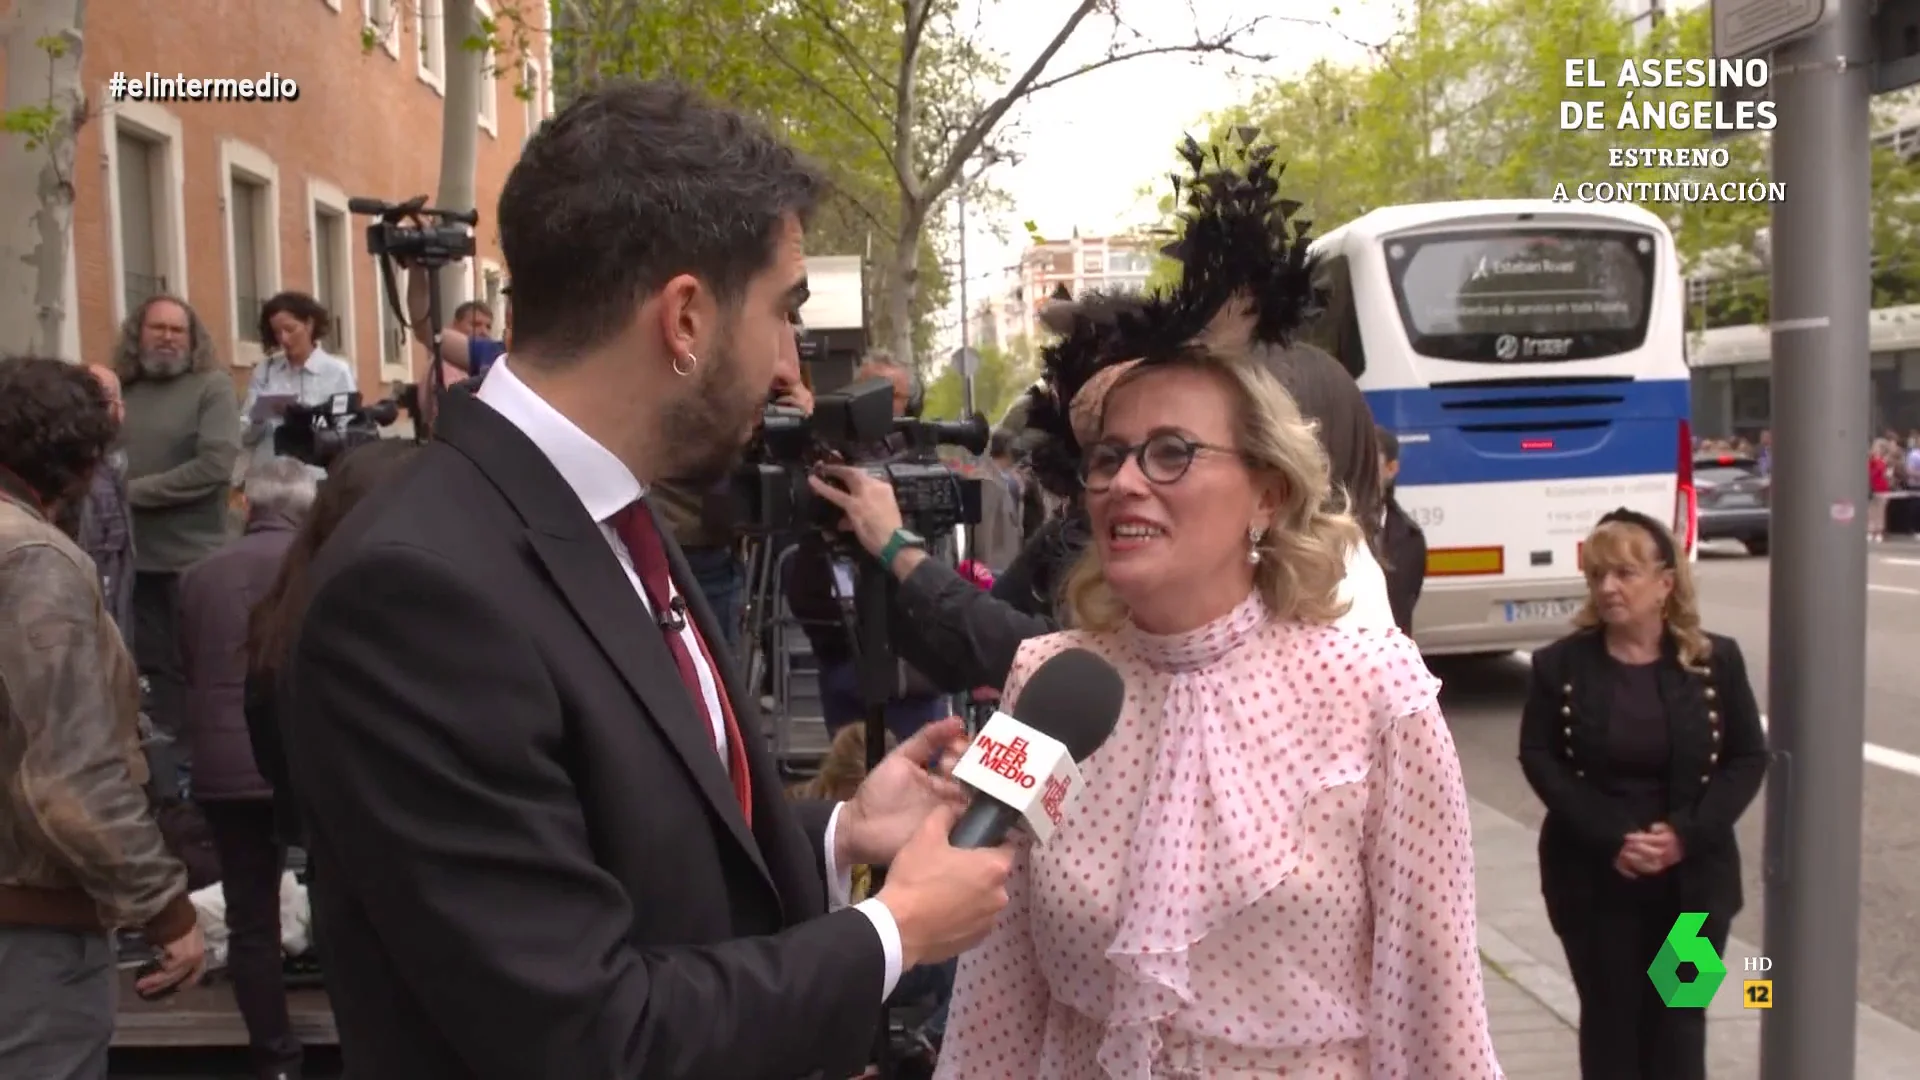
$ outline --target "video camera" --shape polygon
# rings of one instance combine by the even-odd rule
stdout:
[[[978,524],[981,519],[981,480],[959,475],[937,459],[938,446],[958,446],[980,455],[988,445],[990,431],[983,416],[951,423],[892,416],[893,383],[881,377],[857,382],[841,391],[818,395],[811,417],[790,407],[768,405],[746,464],[736,473],[732,487],[735,520],[744,531],[760,534],[807,528],[835,530],[841,517],[837,508],[814,495],[807,481],[815,465],[832,460],[848,464],[890,484],[906,528],[930,539],[951,532],[956,526]]]
[[[397,259],[431,269],[473,257],[476,251],[474,236],[469,230],[478,224],[477,210],[457,211],[426,206],[427,196],[420,195],[404,203],[392,204],[376,198],[356,197],[349,199],[348,208],[351,214],[376,217],[366,232],[369,253],[381,259]],[[430,220],[432,224],[411,224],[408,219]]]
[[[476,246],[472,228],[478,225],[478,210],[457,211],[426,206],[427,196],[421,195],[400,204],[369,197],[351,197],[347,205],[351,214],[377,218],[366,230],[368,251],[379,260],[386,302],[400,326],[413,325],[395,274],[396,261],[424,269],[430,280],[427,342],[429,361],[427,397],[431,398],[446,386],[442,365],[443,324],[437,274],[441,269],[475,256]],[[416,441],[424,443],[432,434],[418,385],[409,384],[400,396],[413,420]]]
[[[382,400],[363,406],[358,392],[334,394],[324,406],[287,405],[284,414],[284,421],[274,433],[274,454],[291,457],[313,467],[326,469],[343,451],[381,439],[380,429],[392,424],[398,416],[399,406],[394,400]]]

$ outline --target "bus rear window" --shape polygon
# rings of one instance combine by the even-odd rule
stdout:
[[[1415,353],[1441,359],[1495,363],[1533,363],[1605,357],[1639,348],[1646,338],[1655,274],[1656,238],[1633,230],[1508,228],[1395,237],[1384,242],[1389,274],[1398,308]]]

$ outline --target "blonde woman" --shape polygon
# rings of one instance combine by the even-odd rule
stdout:
[[[1766,763],[1765,738],[1741,650],[1732,639],[1703,632],[1691,573],[1664,524],[1624,508],[1604,517],[1581,548],[1590,593],[1576,632],[1535,653],[1528,701],[1523,715],[1520,756],[1528,780],[1548,810],[1539,841],[1542,889],[1549,918],[1561,939],[1581,1002],[1580,1053],[1582,1075],[1589,1080],[1703,1080],[1706,1042],[1704,1009],[1665,1007],[1646,971],[1682,912],[1710,913],[1699,933],[1723,953],[1730,923],[1743,901],[1735,824],[1761,785]]]
[[[1457,757],[1430,677],[1411,642],[1392,628],[1341,628],[1340,580],[1361,532],[1350,518],[1330,511],[1328,458],[1291,399],[1260,363],[1217,347],[1190,346],[1146,359],[1117,377],[1081,466],[1093,541],[1065,587],[1073,630],[1024,643],[1005,692],[1012,702],[1035,667],[1067,647],[1104,655],[1128,680],[1128,701],[1112,738],[1083,765],[1086,793],[1056,836],[1015,863],[1005,916],[987,941],[963,957],[938,1076],[975,1080],[1145,1080],[1150,1077],[1499,1077],[1487,1027],[1476,943],[1470,825]]]

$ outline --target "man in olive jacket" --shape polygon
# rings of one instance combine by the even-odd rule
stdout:
[[[182,728],[185,691],[178,642],[179,575],[190,565],[223,547],[229,537],[228,503],[240,450],[240,423],[232,379],[216,357],[206,327],[184,300],[156,295],[135,309],[124,324],[115,365],[123,386],[125,418],[122,435],[134,535],[134,640],[140,672],[149,681],[151,718],[164,731],[177,736]]]

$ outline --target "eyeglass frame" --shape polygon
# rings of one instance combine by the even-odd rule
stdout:
[[[1242,451],[1189,438],[1176,431],[1161,430],[1152,434],[1144,441],[1130,445],[1107,440],[1096,443],[1083,453],[1078,471],[1083,489],[1089,493],[1100,494],[1110,490],[1128,459],[1132,459],[1145,479],[1156,486],[1171,486],[1184,480],[1201,454],[1207,453],[1231,457],[1251,467],[1259,463]],[[1147,462],[1148,449],[1158,443],[1164,444],[1168,441],[1179,444],[1185,452],[1185,461],[1174,475],[1165,479],[1156,478],[1148,469]],[[1101,449],[1118,450],[1118,462],[1111,477],[1100,487],[1095,487],[1087,469],[1096,451]]]

